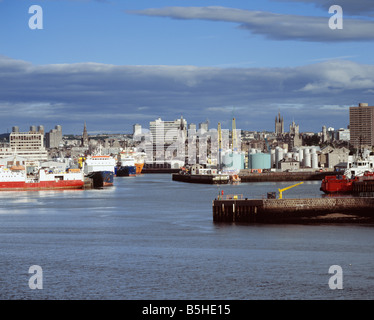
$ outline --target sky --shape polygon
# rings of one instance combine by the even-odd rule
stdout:
[[[216,128],[219,121],[223,128],[231,129],[232,117],[236,118],[236,128],[251,131],[274,131],[274,120],[279,111],[283,117],[286,131],[293,120],[299,125],[301,132],[320,132],[323,125],[337,129],[346,128],[349,123],[349,108],[363,102],[374,105],[374,1],[370,0],[215,0],[136,0],[0,0],[0,133],[10,132],[13,126],[19,126],[21,131],[28,131],[31,125],[44,125],[46,132],[61,124],[64,134],[81,134],[86,121],[88,134],[103,133],[132,133],[132,125],[137,123],[149,129],[149,122],[159,117],[165,120],[174,120],[183,116],[188,122],[198,124],[209,120],[209,128]],[[342,8],[342,18],[338,17],[337,11],[328,11],[333,4]],[[330,28],[342,21],[342,29]],[[42,11],[28,10],[36,4]]]

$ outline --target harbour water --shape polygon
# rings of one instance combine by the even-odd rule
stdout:
[[[30,192],[0,192],[0,299],[110,299],[153,300],[174,299],[181,300],[200,299],[204,300],[321,299],[374,299],[374,227],[370,225],[347,224],[309,225],[255,225],[217,224],[212,222],[212,201],[223,188],[225,194],[242,194],[249,198],[263,197],[268,193],[291,184],[286,182],[246,183],[222,186],[191,184],[171,181],[171,174],[148,174],[135,177],[116,177],[113,186],[100,190],[36,191]],[[321,197],[320,182],[305,182],[305,184],[284,192],[283,197]],[[329,286],[329,267],[338,264],[343,270],[343,289],[332,290]],[[29,286],[29,268],[33,265],[41,266],[43,274],[43,288],[32,290]]]

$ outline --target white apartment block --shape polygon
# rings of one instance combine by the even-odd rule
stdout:
[[[0,148],[0,158],[4,158],[12,156],[19,156],[24,158],[30,161],[45,161],[48,159],[48,155],[47,151],[44,146],[44,138],[42,132],[12,132],[9,138],[10,142],[8,148]]]

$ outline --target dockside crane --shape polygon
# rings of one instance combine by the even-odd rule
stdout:
[[[296,184],[295,184],[282,189],[279,189],[278,187],[279,195],[279,199],[282,199],[282,195],[283,191],[285,191],[297,186],[298,186],[304,183],[305,182],[301,182]]]
[[[238,148],[237,143],[237,139],[236,122],[235,117],[233,117],[232,122],[232,152],[237,151]]]
[[[219,172],[221,169],[221,160],[222,144],[222,137],[221,124],[219,121],[217,130],[218,136],[218,158],[217,165]]]

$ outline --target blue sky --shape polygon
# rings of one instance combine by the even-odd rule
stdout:
[[[302,131],[319,131],[323,125],[339,128],[348,126],[348,108],[361,102],[373,104],[374,82],[373,50],[374,30],[374,2],[369,0],[329,0],[181,1],[57,0],[0,0],[0,128],[0,132],[5,132],[15,125],[26,131],[30,125],[44,125],[47,131],[60,123],[64,133],[81,133],[85,120],[89,132],[131,133],[133,123],[139,123],[148,128],[148,122],[158,117],[170,121],[182,116],[189,122],[199,123],[208,119],[212,128],[219,122],[229,129],[233,114],[237,120],[237,128],[245,130],[274,130],[274,119],[279,110],[284,117],[286,128],[294,119]],[[332,30],[327,26],[331,15],[328,10],[333,3],[343,8],[343,30]],[[31,16],[28,12],[30,6],[35,4],[43,8],[43,30],[31,30],[28,25]]]

